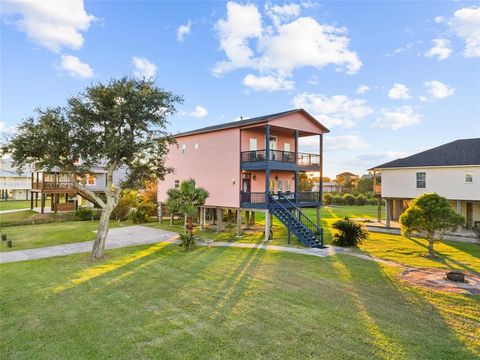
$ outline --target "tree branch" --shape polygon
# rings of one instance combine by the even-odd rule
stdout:
[[[68,173],[69,178],[70,180],[73,184],[74,188],[78,190],[80,194],[86,198],[90,201],[95,202],[102,208],[105,208],[106,206],[105,202],[96,194],[93,192],[89,190],[84,186],[80,184],[72,173]]]

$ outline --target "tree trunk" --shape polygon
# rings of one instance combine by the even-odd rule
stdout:
[[[433,249],[434,243],[434,239],[428,239],[429,244],[428,245],[428,252],[430,257],[435,257],[434,251]]]
[[[114,208],[108,207],[109,208],[102,209],[102,211],[95,241],[94,242],[91,257],[92,260],[100,259],[104,257],[104,252],[105,244],[108,233],[109,224],[110,216]]]

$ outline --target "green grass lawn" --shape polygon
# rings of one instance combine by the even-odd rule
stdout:
[[[480,297],[418,290],[399,281],[396,276],[399,269],[343,255],[321,258],[254,249],[200,248],[188,254],[176,245],[161,243],[156,245],[109,250],[107,259],[93,264],[86,254],[1,265],[0,354],[2,358],[43,359],[61,358],[76,359],[114,358],[119,359],[146,358],[175,359],[248,359],[256,358],[331,359],[476,359],[480,356],[479,337]]]
[[[95,239],[95,232],[98,227],[98,221],[69,221],[65,222],[32,225],[28,225],[5,227],[0,231],[7,235],[7,239],[13,240],[13,248],[7,248],[6,242],[0,241],[0,252],[11,251],[35,248],[77,242],[90,241]],[[115,221],[110,222],[110,229],[121,225]]]
[[[23,209],[29,209],[30,207],[30,201],[28,200],[9,200],[7,201],[0,201],[0,211],[8,210]]]

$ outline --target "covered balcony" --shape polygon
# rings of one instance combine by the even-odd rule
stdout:
[[[271,168],[269,169],[300,171],[320,171],[322,159],[322,134],[266,124],[264,125],[245,128],[241,130],[241,138],[240,161],[242,170],[253,170]],[[306,139],[308,140],[309,148],[313,145],[314,147],[318,146],[318,153],[299,152],[300,143]]]
[[[256,170],[258,171],[246,171],[242,172],[242,185],[240,195],[241,208],[268,208],[272,199],[279,200],[279,194],[281,194],[290,201],[300,207],[315,207],[321,205],[321,193],[318,191],[298,191],[298,172],[272,170],[268,175],[268,180],[266,171]]]

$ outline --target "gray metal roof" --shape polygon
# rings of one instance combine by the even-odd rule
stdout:
[[[329,130],[315,119],[313,116],[303,109],[295,109],[286,111],[243,120],[233,121],[216,125],[206,127],[185,132],[176,134],[174,134],[174,137],[178,137],[190,135],[215,131],[246,126],[264,122],[283,116],[299,112],[304,114],[311,119],[316,122],[318,126],[322,128],[325,132],[329,132]]]
[[[394,160],[377,166],[371,169],[411,167],[438,166],[478,165],[480,165],[480,138],[473,138],[471,139],[460,139],[407,157]]]

